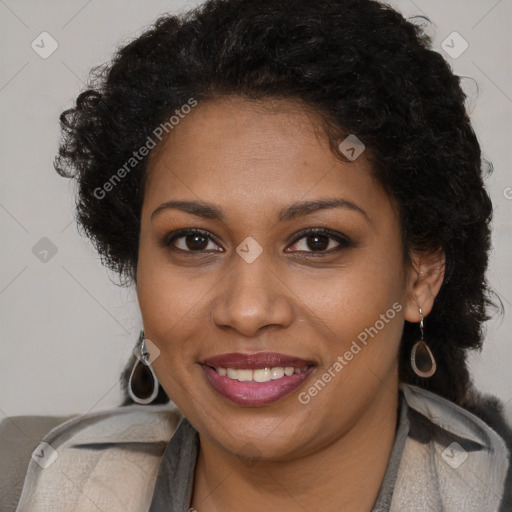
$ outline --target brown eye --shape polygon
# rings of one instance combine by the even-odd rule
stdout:
[[[352,245],[349,239],[343,235],[327,230],[312,229],[301,233],[302,236],[296,239],[292,246],[288,248],[292,251],[305,252],[330,253],[335,252]]]
[[[215,247],[218,247],[207,233],[199,230],[193,229],[195,230],[183,230],[177,233],[172,234],[172,236],[165,237],[164,246],[171,246],[172,248],[187,252],[196,252],[216,250]]]
[[[330,239],[327,235],[308,235],[305,239],[307,240],[306,244],[310,249],[315,250],[325,250],[328,248]]]
[[[196,234],[190,234],[192,235],[187,235],[183,237],[185,241],[185,245],[187,249],[194,250],[205,250],[208,245],[208,240],[205,236]]]

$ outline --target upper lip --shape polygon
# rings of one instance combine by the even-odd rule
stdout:
[[[301,358],[273,352],[260,352],[251,354],[245,353],[227,353],[214,356],[206,359],[201,363],[215,368],[221,367],[223,368],[244,369],[256,369],[278,367],[290,367],[301,368],[315,363],[308,361]]]

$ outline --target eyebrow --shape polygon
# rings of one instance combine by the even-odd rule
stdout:
[[[295,218],[308,215],[321,210],[336,208],[345,208],[360,213],[369,222],[371,222],[366,212],[360,207],[354,203],[341,198],[327,198],[294,203],[284,208],[279,212],[278,219],[281,222],[291,220]],[[151,220],[162,211],[170,209],[175,209],[207,219],[224,221],[224,214],[218,207],[210,203],[199,201],[172,200],[162,204],[155,209],[151,215]]]

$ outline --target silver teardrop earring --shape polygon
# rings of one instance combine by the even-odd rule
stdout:
[[[159,383],[155,373],[151,365],[151,360],[144,335],[144,330],[141,330],[138,342],[134,352],[136,356],[136,360],[130,375],[128,383],[128,394],[133,401],[139,404],[146,405],[151,403],[157,397],[159,389]]]
[[[419,377],[428,378],[434,374],[436,370],[436,361],[430,349],[424,339],[424,325],[422,311],[421,307],[419,307],[420,316],[421,318],[420,322],[421,340],[417,341],[414,345],[411,352],[411,365],[413,370]]]

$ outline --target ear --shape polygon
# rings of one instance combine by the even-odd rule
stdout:
[[[411,259],[411,265],[409,272],[407,288],[407,299],[404,317],[409,322],[417,323],[421,319],[419,309],[421,306],[423,317],[426,317],[431,311],[436,297],[441,287],[445,273],[445,255],[442,249],[438,249],[440,250],[428,253],[424,252],[413,252]]]

